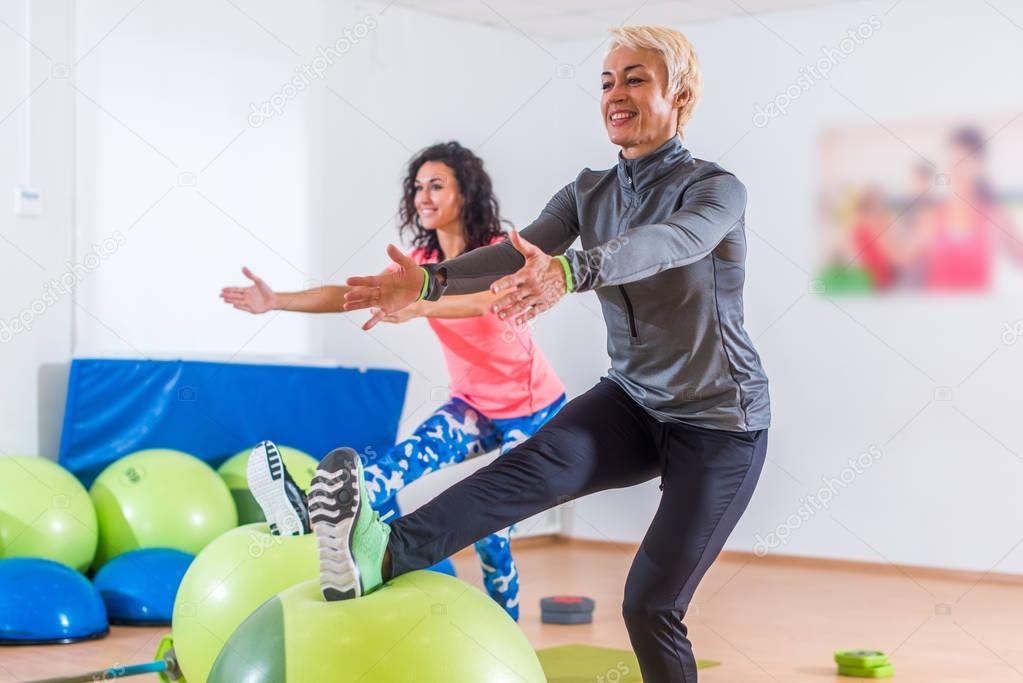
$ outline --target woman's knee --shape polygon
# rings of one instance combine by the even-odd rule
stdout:
[[[647,632],[660,629],[669,624],[680,624],[685,614],[685,610],[676,606],[669,600],[656,599],[649,597],[631,597],[627,594],[622,604],[622,614],[627,628],[631,633],[640,632]]]
[[[627,624],[632,623],[637,625],[663,623],[665,619],[680,620],[685,613],[685,596],[680,595],[677,582],[669,580],[665,573],[651,563],[641,549],[635,560],[625,587],[622,608],[622,614]]]

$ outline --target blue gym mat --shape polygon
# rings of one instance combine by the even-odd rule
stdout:
[[[394,370],[199,362],[108,359],[74,359],[71,365],[59,458],[59,463],[80,478],[87,488],[104,467],[123,456],[145,448],[170,448],[190,453],[215,466],[233,454],[266,439],[303,450],[318,459],[337,446],[349,446],[362,453],[369,447],[380,453],[394,444],[408,381],[407,372]]]

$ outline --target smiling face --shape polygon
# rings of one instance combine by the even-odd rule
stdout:
[[[443,162],[427,161],[418,170],[415,180],[414,205],[421,224],[425,229],[432,230],[442,229],[459,225],[463,200],[453,170]]]
[[[611,142],[621,147],[624,158],[637,158],[654,150],[677,133],[679,110],[686,101],[682,93],[668,93],[668,69],[659,53],[650,49],[634,49],[618,46],[605,57],[601,80],[602,90],[601,109],[605,126]]]

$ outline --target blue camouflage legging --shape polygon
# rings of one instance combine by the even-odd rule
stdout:
[[[452,398],[424,421],[409,438],[397,444],[384,454],[367,458],[364,469],[367,488],[373,508],[389,521],[402,514],[396,500],[397,492],[426,474],[486,453],[499,447],[502,454],[529,438],[566,403],[564,394],[553,403],[532,415],[503,419],[490,419],[461,399]],[[490,535],[476,542],[474,546],[481,563],[485,587],[488,593],[513,619],[518,620],[519,608],[518,592],[519,586],[517,570],[510,551],[509,528]]]

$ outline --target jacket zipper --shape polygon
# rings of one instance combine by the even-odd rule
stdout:
[[[626,305],[627,317],[629,325],[631,340],[635,344],[638,340],[638,332],[633,309],[631,301],[625,289],[624,285],[619,285],[619,289]],[[631,169],[627,163],[625,166],[627,179],[630,189],[633,189],[633,182]],[[629,212],[626,212],[622,219],[623,224]],[[629,205],[631,209],[632,200],[630,198]]]
[[[623,285],[619,285],[619,289],[625,302],[631,337],[633,341],[638,341],[638,333],[633,308],[629,297]]]

